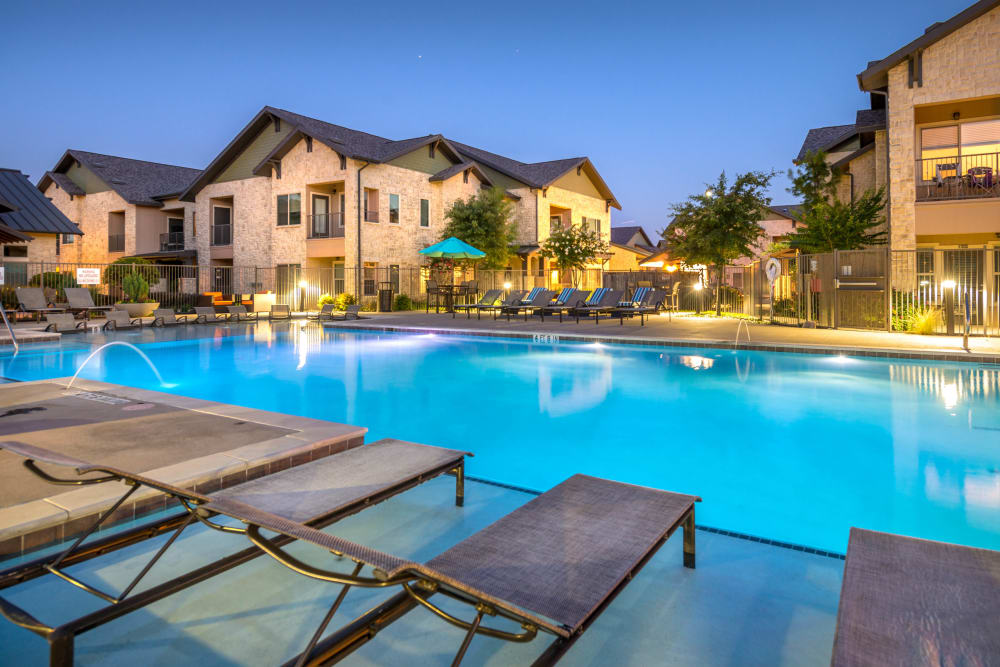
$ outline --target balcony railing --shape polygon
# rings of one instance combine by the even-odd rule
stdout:
[[[178,251],[184,249],[184,236],[183,232],[160,233],[160,251]]]
[[[319,214],[308,216],[309,220],[308,225],[308,239],[344,238],[344,232],[343,219],[341,213],[334,213],[332,214]]]
[[[366,209],[364,212],[364,219],[366,222],[379,223],[379,210],[370,210]]]
[[[212,230],[211,245],[216,246],[227,246],[232,245],[232,224],[226,225],[212,225]]]
[[[108,239],[108,252],[124,252],[125,248],[125,236],[123,232],[122,234],[109,234]]]
[[[993,197],[1000,197],[1000,153],[986,153],[982,154],[927,158],[916,161],[916,201],[923,201]]]

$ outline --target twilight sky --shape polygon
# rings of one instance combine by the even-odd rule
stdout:
[[[496,5],[465,2],[284,2],[6,2],[4,16],[0,167],[19,168],[36,181],[69,148],[202,168],[263,105],[271,105],[394,139],[437,133],[527,162],[589,155],[624,207],[613,215],[614,224],[635,220],[653,234],[665,225],[670,204],[699,191],[722,170],[778,169],[771,195],[776,203],[790,202],[785,174],[809,127],[853,123],[855,109],[868,107],[854,77],[869,61],[881,58],[971,4],[971,0],[842,0],[836,3],[772,2],[508,2]]]

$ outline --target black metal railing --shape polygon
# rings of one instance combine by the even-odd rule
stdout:
[[[160,251],[176,251],[184,249],[184,233],[181,232],[160,233]]]
[[[920,159],[916,161],[916,201],[994,197],[1000,197],[1000,153],[983,153],[985,154],[958,155]]]
[[[318,214],[309,216],[308,238],[312,239],[335,238],[340,238],[344,237],[344,228],[342,215],[339,213],[331,214]]]
[[[125,248],[125,235],[123,234],[109,234],[108,239],[108,252],[124,252]]]
[[[231,223],[226,225],[212,225],[212,246],[228,246],[232,244],[232,227]]]

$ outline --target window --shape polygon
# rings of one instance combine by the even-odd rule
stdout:
[[[970,174],[969,170],[982,171],[987,168],[993,173],[997,172],[1000,160],[1000,120],[986,120],[936,127],[922,128],[920,133],[921,151],[921,180],[942,182],[942,180],[954,177],[963,177]]]
[[[392,285],[393,292],[397,294],[400,292],[400,269],[399,265],[389,265],[389,281]]]
[[[584,217],[582,220],[582,226],[589,231],[599,235],[600,233],[600,219],[595,218],[591,218]]]
[[[420,223],[419,223],[421,227],[429,227],[429,200],[425,199],[421,199],[420,202]]]
[[[334,293],[336,296],[345,292],[345,265],[342,263],[334,263]]]
[[[299,225],[301,221],[301,195],[297,193],[286,195],[281,195],[277,197],[277,225],[282,226]]]
[[[232,210],[229,206],[213,206],[213,213],[212,238],[212,245],[219,246],[227,246],[232,244],[231,226]]]
[[[399,202],[399,194],[389,194],[389,222],[397,224],[399,223],[399,211],[400,207]]]
[[[75,242],[75,234],[62,234],[62,244],[71,244]]]
[[[364,191],[364,219],[366,222],[379,223],[378,208],[378,190],[370,189],[366,188]]]
[[[562,219],[561,215],[554,215],[550,217],[550,234],[554,234],[562,229]]]
[[[27,258],[27,245],[8,245],[3,247],[3,256],[11,258]]]
[[[916,252],[916,268],[918,284],[919,289],[924,296],[935,293],[934,258],[934,251],[930,250],[921,250]]]
[[[376,287],[376,267],[374,264],[370,264],[363,267],[362,282],[362,292],[363,296],[375,296],[377,292]]]

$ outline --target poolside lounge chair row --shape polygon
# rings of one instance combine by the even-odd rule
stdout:
[[[214,307],[195,307],[195,314],[178,314],[172,309],[155,309],[149,326],[162,327],[195,323],[212,323],[254,321],[258,320],[258,313],[248,312],[245,306],[227,306],[227,312],[217,312]],[[64,312],[49,312],[45,314],[47,324],[45,330],[66,333],[82,332],[87,330],[88,320],[77,320],[72,314]],[[132,318],[125,310],[106,310],[106,319],[101,327],[105,330],[120,330],[144,326],[142,318]],[[309,319],[322,319],[362,319],[358,312],[360,306],[348,306],[346,312],[339,314],[324,306],[324,310]],[[268,319],[291,319],[290,307],[286,305],[273,305]]]
[[[512,316],[523,315],[526,321],[532,316],[537,315],[544,321],[545,315],[557,315],[561,323],[564,316],[574,317],[577,323],[583,318],[593,317],[596,323],[603,317],[618,318],[623,325],[626,318],[638,316],[643,326],[647,317],[662,310],[668,296],[666,292],[648,287],[638,287],[628,299],[621,290],[602,288],[590,292],[573,288],[565,288],[558,294],[537,286],[529,292],[521,290],[511,291],[506,298],[501,300],[502,290],[489,290],[477,304],[455,305],[454,319],[458,311],[465,311],[469,319],[474,311],[480,320],[483,312],[492,313],[495,321],[499,316],[506,316],[509,322]]]

